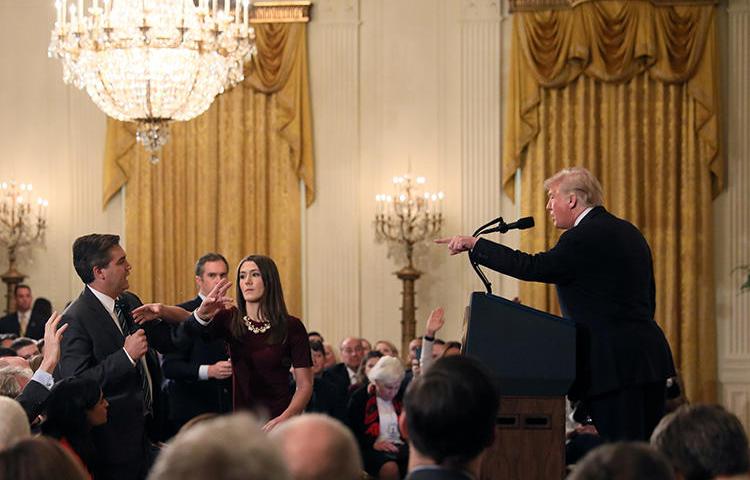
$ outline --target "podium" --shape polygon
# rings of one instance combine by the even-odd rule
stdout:
[[[500,407],[497,418],[494,444],[487,450],[482,464],[481,479],[551,480],[564,478],[565,464],[564,454],[565,440],[565,396],[575,378],[576,368],[576,331],[574,322],[483,292],[474,292],[471,297],[465,338],[464,353],[478,358],[492,371],[500,397]]]

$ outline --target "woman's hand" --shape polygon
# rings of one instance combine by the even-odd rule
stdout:
[[[136,324],[140,324],[162,318],[163,312],[163,305],[160,303],[150,303],[148,304],[144,304],[138,307],[131,312],[133,319]]]
[[[438,307],[432,311],[428,318],[425,332],[428,337],[434,337],[436,332],[437,332],[443,327],[445,322],[444,317],[444,307]]]
[[[281,415],[269,420],[264,426],[263,424],[262,430],[267,433],[271,431],[278,425],[284,422],[286,420],[284,417],[283,419]]]
[[[373,445],[373,449],[377,451],[387,452],[392,453],[398,453],[399,450],[397,446],[389,441],[382,440],[380,441],[376,441]]]
[[[230,308],[233,302],[232,298],[225,296],[231,284],[227,279],[221,279],[203,300],[201,304],[196,311],[197,316],[204,320],[210,320],[220,311]]]

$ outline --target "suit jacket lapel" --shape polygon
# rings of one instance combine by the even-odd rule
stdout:
[[[92,319],[91,325],[100,333],[108,337],[120,348],[124,343],[124,335],[115,324],[113,318],[96,296],[92,293],[88,287],[85,287],[79,299],[84,303],[91,313]]]

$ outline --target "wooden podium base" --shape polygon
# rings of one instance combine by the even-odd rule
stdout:
[[[565,397],[501,397],[499,413],[497,419],[494,444],[485,452],[481,468],[480,480],[502,479],[507,480],[550,480],[563,479],[565,472]]]

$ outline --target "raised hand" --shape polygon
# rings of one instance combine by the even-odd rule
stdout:
[[[219,312],[230,307],[233,301],[231,297],[227,297],[226,294],[231,285],[229,281],[225,279],[221,279],[203,300],[196,313],[200,319],[206,320],[210,320]]]
[[[478,240],[476,237],[468,236],[454,236],[434,240],[435,243],[440,244],[447,244],[451,255],[454,255],[472,249]]]
[[[426,335],[429,337],[434,337],[436,332],[440,330],[443,326],[445,322],[444,317],[444,307],[438,307],[431,312],[427,320],[426,329]]]
[[[164,305],[160,303],[152,303],[142,305],[131,312],[134,322],[138,325],[158,319],[164,320],[171,323],[178,323],[184,320],[190,316],[189,312],[177,306]]]
[[[51,374],[55,369],[60,358],[60,343],[64,332],[69,327],[69,323],[57,328],[62,318],[55,310],[45,324],[44,337],[44,354],[40,369]]]

